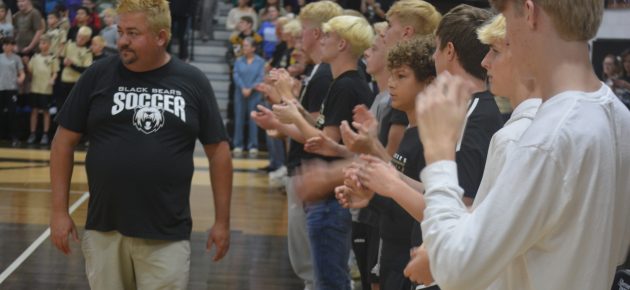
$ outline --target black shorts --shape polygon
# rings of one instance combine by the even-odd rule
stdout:
[[[52,99],[52,95],[41,94],[35,93],[31,93],[30,96],[31,106],[34,108],[42,109],[46,109],[50,108],[51,103]]]

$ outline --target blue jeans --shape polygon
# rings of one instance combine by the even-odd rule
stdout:
[[[311,247],[311,251],[315,273],[315,289],[320,290],[350,290],[350,279],[348,263],[351,245],[351,216],[349,210],[342,208],[334,198],[330,198],[326,200],[310,204],[306,206],[306,221]]]
[[[276,138],[271,137],[267,134],[267,147],[269,154],[269,160],[270,162],[269,167],[274,170],[279,168],[283,166],[285,162],[285,156],[286,154],[284,140]]]
[[[234,147],[243,148],[243,134],[246,120],[248,120],[248,145],[246,149],[258,149],[258,128],[256,122],[249,117],[250,112],[256,109],[256,107],[260,102],[261,97],[259,92],[254,92],[247,98],[244,97],[241,92],[241,88],[236,87],[234,99],[234,108],[235,112],[234,116],[235,120],[234,139]]]

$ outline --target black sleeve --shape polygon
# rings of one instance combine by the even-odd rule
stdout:
[[[222,141],[228,140],[227,133],[223,124],[222,118],[220,113],[218,107],[212,86],[203,73],[199,78],[197,82],[199,85],[199,123],[199,139],[201,143],[205,145],[218,143]]]
[[[84,133],[87,125],[87,118],[89,114],[91,96],[97,87],[98,77],[100,74],[102,77],[102,72],[98,71],[97,67],[92,67],[83,73],[71,91],[66,101],[62,107],[56,118],[59,125],[69,130],[80,133]]]
[[[328,89],[332,81],[330,77],[322,76],[321,77],[313,78],[309,83],[306,93],[304,97],[305,104],[303,104],[305,108],[308,112],[319,112],[322,103],[326,95]]]
[[[405,126],[409,124],[408,118],[406,113],[396,109],[392,108],[391,116],[390,121],[390,125],[403,125]]]
[[[73,64],[71,64],[70,67],[76,71],[80,73],[82,73],[90,66],[82,67],[84,66],[80,66]]]

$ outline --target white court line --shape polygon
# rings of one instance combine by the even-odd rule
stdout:
[[[51,230],[49,226],[19,257],[4,271],[0,275],[0,284],[2,284],[22,263],[43,243],[50,235]],[[87,200],[89,196],[89,192],[85,192],[78,200],[73,203],[69,210],[70,215],[83,203]]]
[[[23,188],[5,187],[0,187],[0,191],[14,191],[33,192],[51,192],[51,189],[28,188]],[[70,191],[71,194],[83,194],[86,192],[82,191]]]

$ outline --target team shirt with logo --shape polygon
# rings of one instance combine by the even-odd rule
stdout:
[[[127,70],[116,55],[95,63],[86,71],[74,88],[58,117],[59,124],[69,130],[87,134],[90,144],[86,159],[86,166],[90,195],[86,229],[105,231],[117,230],[124,235],[148,239],[175,240],[189,239],[192,226],[189,202],[193,165],[192,155],[197,138],[202,144],[215,144],[228,139],[224,128],[211,85],[205,75],[197,69],[174,58],[165,65],[153,71],[138,73]]]

